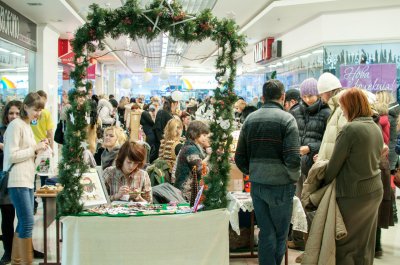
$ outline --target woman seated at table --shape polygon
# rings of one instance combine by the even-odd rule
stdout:
[[[194,166],[196,166],[198,180],[200,180],[202,171],[202,167],[203,163],[207,163],[209,158],[209,157],[204,150],[210,146],[209,141],[209,127],[204,123],[200,121],[192,121],[189,125],[186,134],[187,140],[182,148],[178,156],[176,165],[175,178],[175,187],[181,190],[185,199],[189,201],[191,199],[192,185],[192,171]]]
[[[114,162],[120,149],[120,146],[126,142],[127,138],[126,134],[125,133],[122,128],[114,126],[111,126],[104,129],[104,139],[103,146],[105,149],[102,154],[101,157],[101,166],[103,170],[115,164]]]
[[[138,202],[152,202],[152,191],[150,179],[146,171],[142,170],[146,157],[146,149],[143,145],[133,141],[127,141],[121,146],[116,159],[116,166],[111,166],[105,169],[103,176],[105,185],[111,201],[120,200],[126,200]]]

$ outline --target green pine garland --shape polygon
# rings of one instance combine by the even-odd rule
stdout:
[[[186,43],[203,40],[209,38],[215,42],[221,50],[216,61],[218,87],[215,91],[215,117],[210,127],[212,134],[212,146],[213,152],[210,159],[211,173],[204,179],[207,185],[205,205],[207,209],[213,209],[226,207],[226,189],[230,171],[229,156],[229,148],[232,141],[231,135],[233,122],[232,107],[237,98],[233,91],[236,71],[235,53],[244,52],[246,43],[243,35],[238,34],[238,27],[232,19],[219,20],[212,15],[211,10],[207,9],[196,15],[192,15],[195,19],[171,26],[188,18],[180,5],[174,1],[169,6],[165,1],[155,0],[144,10],[141,9],[137,0],[128,0],[125,5],[114,10],[100,8],[96,3],[90,6],[91,11],[88,17],[88,22],[77,30],[72,44],[75,55],[74,61],[75,69],[70,76],[74,80],[76,89],[71,92],[69,97],[72,107],[67,114],[68,119],[65,137],[65,143],[62,150],[63,158],[59,165],[60,173],[60,183],[64,186],[64,190],[59,194],[57,199],[59,215],[77,214],[83,209],[79,201],[83,191],[80,182],[81,175],[87,169],[82,160],[83,149],[80,145],[86,138],[85,129],[86,125],[85,114],[91,109],[87,101],[84,106],[77,106],[77,98],[87,93],[78,88],[88,88],[89,84],[85,82],[86,72],[89,62],[87,54],[105,48],[104,40],[107,36],[115,39],[125,34],[134,40],[145,37],[150,42],[162,32],[169,32],[169,37]],[[230,128],[223,130],[218,122],[221,118],[229,121]],[[157,27],[150,23],[147,18],[153,21],[158,20]],[[74,118],[74,123],[71,122],[70,113]],[[217,150],[223,150],[223,154],[218,154]]]

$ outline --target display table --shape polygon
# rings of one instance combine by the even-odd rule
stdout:
[[[60,265],[59,258],[60,257],[59,252],[59,221],[56,217],[56,201],[57,193],[53,194],[47,194],[35,193],[35,196],[42,198],[43,204],[43,232],[44,254],[44,259],[43,263],[39,263],[39,265]],[[47,229],[54,220],[56,220],[56,262],[52,263],[48,262],[47,237]]]
[[[230,213],[230,223],[233,230],[240,236],[239,220],[239,216],[238,215],[240,210],[244,211],[253,212],[254,208],[252,200],[250,193],[238,192],[230,192],[227,194],[228,204],[228,210]],[[293,230],[299,231],[307,233],[307,222],[305,213],[302,207],[300,199],[295,196],[293,199],[293,206],[291,222],[293,226]]]
[[[155,265],[159,264],[190,265],[202,264],[213,265],[229,265],[229,238],[228,234],[229,214],[225,209],[220,209],[192,214],[183,214],[156,216],[130,217],[104,217],[100,216],[86,217],[69,216],[62,219],[63,229],[62,264],[74,265],[101,264],[107,265],[112,264],[148,264]]]

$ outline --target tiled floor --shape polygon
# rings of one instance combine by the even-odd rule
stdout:
[[[400,256],[400,224],[397,225],[387,230],[382,229],[382,242],[384,254],[381,258],[375,260],[374,265],[395,265],[399,264]],[[37,250],[43,251],[43,231],[42,214],[43,212],[40,204],[37,215],[35,215],[34,240],[34,245]],[[55,222],[48,228],[49,238],[49,252],[50,260],[55,261]],[[250,259],[230,259],[230,265],[254,265],[258,264],[258,260],[255,258]],[[289,250],[289,265],[297,264],[294,261],[297,256],[301,253],[301,251]],[[0,246],[0,255],[3,256],[3,248],[4,247]],[[34,265],[38,265],[41,260],[35,260]],[[397,206],[400,210],[400,200],[397,200]]]

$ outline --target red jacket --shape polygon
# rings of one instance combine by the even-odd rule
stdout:
[[[387,145],[389,145],[390,133],[390,125],[388,117],[388,115],[381,115],[379,121],[380,125],[381,125],[384,142]]]

